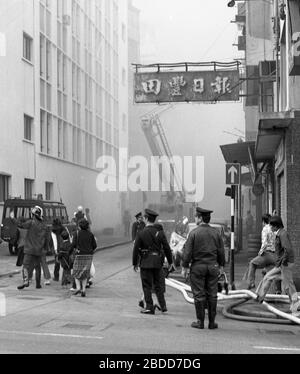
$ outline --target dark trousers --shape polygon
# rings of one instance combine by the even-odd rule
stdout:
[[[145,268],[141,268],[140,272],[145,301],[146,303],[146,309],[153,310],[154,306],[152,296],[152,288],[154,288],[157,298],[161,308],[166,308],[166,301],[165,303],[163,284],[162,280],[164,277],[162,268],[149,268],[151,269]]]
[[[18,246],[17,244],[15,245],[11,243],[8,243],[9,250],[10,254],[14,254],[17,255],[18,253]]]
[[[63,269],[62,279],[62,283],[60,284],[65,285],[66,285],[72,282],[71,269]]]
[[[21,267],[23,265],[24,255],[24,246],[22,246],[18,248],[18,255],[16,263],[16,266]]]
[[[55,255],[55,259],[54,272],[54,279],[55,281],[59,281],[60,264],[60,262],[58,259],[58,257],[59,256]]]
[[[23,271],[22,269],[24,283],[28,283],[30,278],[32,277],[33,270],[35,270],[36,285],[40,285],[41,283],[41,256],[37,256],[28,254],[25,253],[23,263]]]
[[[213,265],[197,264],[197,263],[192,265],[190,276],[191,287],[193,294],[195,302],[212,301],[216,301],[217,299],[218,285],[218,281],[219,269],[218,265]]]

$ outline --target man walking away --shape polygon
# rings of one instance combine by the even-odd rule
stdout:
[[[70,253],[72,249],[69,233],[65,230],[61,233],[62,243],[59,249],[58,256],[61,266],[63,270],[61,285],[66,288],[70,282],[71,283],[72,279],[71,272],[72,264],[70,258]]]
[[[132,228],[132,241],[134,241],[136,237],[137,233],[145,228],[145,224],[143,220],[142,212],[140,212],[135,215],[136,221],[133,223]]]
[[[277,216],[270,217],[270,225],[276,236],[275,241],[275,246],[276,260],[275,267],[268,272],[266,274],[256,290],[258,296],[256,300],[262,303],[273,281],[278,279],[282,279],[282,288],[285,293],[289,295],[290,303],[291,301],[290,309],[293,315],[298,315],[297,311],[300,306],[300,301],[298,301],[298,295],[293,280],[293,273],[295,254],[288,234],[284,227],[281,217]]]
[[[48,244],[48,239],[47,228],[43,221],[43,211],[41,207],[35,206],[32,210],[32,219],[24,223],[19,223],[19,227],[28,230],[27,235],[25,241],[24,249],[23,274],[23,284],[18,287],[19,291],[29,286],[29,278],[35,268],[36,284],[36,288],[41,288],[41,257],[43,253],[44,248],[47,248]]]
[[[224,272],[223,268],[225,264],[225,257],[223,241],[221,236],[217,230],[209,225],[212,211],[196,207],[195,222],[199,226],[190,233],[184,248],[183,255],[182,270],[182,274],[185,278],[190,265],[190,279],[192,292],[193,292],[197,321],[190,324],[193,328],[204,329],[205,310],[205,306],[208,306],[209,329],[214,329],[219,328],[215,320],[217,309],[218,275]]]
[[[161,311],[166,312],[167,310],[162,281],[162,277],[161,272],[163,271],[162,254],[162,249],[170,266],[172,265],[172,255],[170,247],[163,232],[154,227],[155,220],[158,214],[150,209],[146,209],[144,217],[146,226],[142,231],[138,232],[134,245],[133,252],[133,260],[132,260],[134,271],[137,271],[140,266],[140,273],[146,306],[147,307],[140,312],[144,314],[155,314],[155,310],[152,297],[152,286],[154,288]]]

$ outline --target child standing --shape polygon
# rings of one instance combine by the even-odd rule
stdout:
[[[71,246],[69,234],[65,229],[61,234],[62,242],[61,246],[60,246],[58,254],[58,258],[60,262],[61,267],[63,268],[62,281],[61,285],[63,286],[67,286],[72,280],[71,273],[72,265],[70,259],[70,252]]]

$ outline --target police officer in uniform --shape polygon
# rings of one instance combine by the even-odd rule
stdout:
[[[215,322],[217,303],[218,281],[219,274],[224,272],[225,258],[223,241],[218,231],[209,225],[212,211],[196,207],[195,222],[199,226],[190,233],[184,248],[183,255],[182,270],[182,274],[185,278],[190,264],[190,279],[192,292],[193,292],[197,321],[190,324],[193,328],[204,329],[205,310],[206,304],[208,309],[209,329],[215,329],[219,327]]]
[[[172,255],[170,247],[163,231],[157,229],[154,225],[156,218],[159,215],[154,211],[146,208],[144,217],[146,226],[143,230],[138,232],[135,241],[133,251],[133,259],[132,261],[135,272],[140,266],[140,272],[146,307],[140,312],[144,314],[155,314],[155,309],[152,297],[152,286],[154,288],[161,311],[166,312],[167,310],[163,287],[161,282],[163,269],[162,255],[165,255],[170,266],[172,265]]]
[[[135,215],[136,220],[137,221],[133,223],[132,228],[132,241],[134,241],[136,237],[137,233],[145,228],[145,224],[143,220],[142,212],[140,212]]]

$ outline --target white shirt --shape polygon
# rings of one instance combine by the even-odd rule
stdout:
[[[55,253],[57,254],[58,245],[57,240],[57,238],[56,233],[55,235],[52,231],[51,233],[51,236],[53,241],[53,245]]]
[[[261,235],[262,243],[261,247],[261,251],[268,251],[275,252],[275,239],[276,235],[272,230],[270,225],[268,224],[263,227]]]

